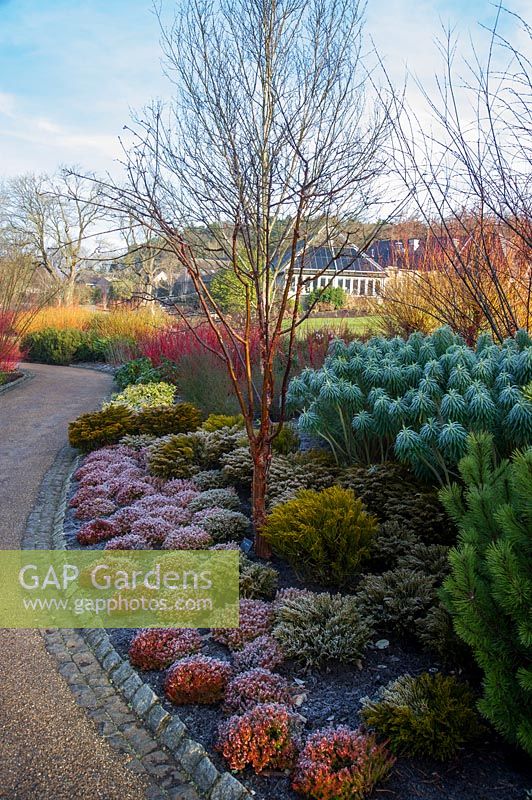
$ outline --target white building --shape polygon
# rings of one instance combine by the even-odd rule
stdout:
[[[383,294],[387,275],[386,269],[382,267],[372,258],[365,253],[361,253],[356,247],[344,247],[338,256],[337,249],[330,246],[323,246],[306,249],[301,276],[303,285],[302,294],[308,294],[316,289],[332,286],[341,288],[349,295],[353,297],[375,297]],[[295,294],[296,286],[296,277],[292,278],[291,295]],[[295,270],[298,276],[300,265],[296,259]],[[281,280],[284,273],[282,269],[280,275]]]

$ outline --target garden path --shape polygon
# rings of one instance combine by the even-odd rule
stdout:
[[[112,749],[78,705],[45,647],[40,631],[18,631],[0,630],[0,798],[16,800],[141,800],[146,797],[146,786],[139,776],[126,769],[126,757]],[[57,451],[65,444],[67,423],[81,413],[97,408],[102,398],[112,388],[110,375],[90,370],[33,364],[28,366],[35,377],[0,396],[0,549],[18,549],[24,532],[26,519],[34,503],[42,478],[53,462]]]

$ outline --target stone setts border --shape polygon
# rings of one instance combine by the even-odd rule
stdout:
[[[29,371],[25,370],[20,370],[21,374],[22,373],[20,377],[13,381],[0,385],[0,395],[20,386],[27,381],[32,379],[35,375]]]
[[[128,755],[128,768],[147,777],[149,783],[148,800],[244,800],[252,797],[247,789],[228,772],[219,772],[202,745],[195,741],[177,713],[169,714],[151,688],[116,650],[104,629],[85,630],[49,630],[43,633],[46,649],[58,662],[60,674],[65,678],[78,702],[95,722],[101,735],[116,749]],[[43,479],[33,511],[29,515],[22,543],[23,549],[65,549],[63,527],[69,484],[78,462],[74,449],[66,446],[58,453],[54,463]]]

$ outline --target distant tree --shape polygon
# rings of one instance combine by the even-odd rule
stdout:
[[[99,202],[100,189],[94,182],[73,174],[61,173],[53,177],[29,174],[13,178],[5,183],[2,190],[3,199],[0,212],[0,223],[5,234],[46,273],[56,296],[66,304],[73,303],[76,278],[87,257],[97,249],[97,245],[92,246],[87,242],[93,242],[97,224],[102,221],[104,213]]]
[[[254,298],[253,285],[250,279],[236,273],[232,268],[220,267],[212,279],[210,286],[210,292],[214,301],[224,313],[233,314],[241,314],[245,313],[247,305],[247,298],[248,292],[251,296],[251,303],[255,302]]]
[[[347,295],[344,289],[340,287],[329,286],[324,288],[315,288],[308,296],[307,303],[310,307],[321,306],[325,306],[335,310],[338,310],[345,307],[347,300]]]
[[[460,286],[459,297],[468,298],[467,305],[478,310],[473,314],[481,319],[481,327],[489,329],[496,340],[501,341],[521,327],[530,328],[532,321],[532,271],[529,264],[532,247],[532,200],[530,176],[532,165],[532,63],[527,50],[532,40],[532,30],[527,23],[498,4],[495,9],[496,16],[483,54],[476,50],[458,69],[455,57],[456,43],[449,31],[440,45],[443,63],[435,92],[421,86],[433,124],[422,123],[411,108],[395,114],[392,121],[396,137],[392,144],[390,156],[432,238],[441,242],[438,270],[447,277],[448,284]],[[437,320],[451,324],[459,313],[452,294],[441,293],[435,300]],[[503,18],[514,25],[514,31],[506,37],[501,31]],[[427,297],[431,291],[431,279],[427,272]]]

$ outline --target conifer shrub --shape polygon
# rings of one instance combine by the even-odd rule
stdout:
[[[278,642],[286,658],[291,658],[301,662],[307,668],[320,668],[326,666],[328,662],[355,663],[359,660],[373,633],[371,618],[360,611],[356,599],[352,596],[333,595],[326,593],[314,594],[309,592],[290,599],[283,600],[276,610],[273,635]]]
[[[114,406],[101,411],[83,414],[74,421],[69,424],[69,443],[82,452],[87,453],[105,446],[115,444],[125,435],[135,432],[135,414],[124,406]]]
[[[192,522],[204,528],[212,537],[215,542],[220,543],[235,540],[240,541],[250,532],[251,526],[250,519],[242,513],[223,508],[214,507],[202,510],[197,512],[193,515]]]
[[[413,544],[411,548],[400,556],[397,561],[397,567],[403,569],[408,569],[419,572],[434,579],[435,584],[439,586],[450,571],[449,556],[449,547],[437,544],[427,544],[419,542],[420,543]]]
[[[142,670],[161,670],[166,668],[179,658],[197,653],[202,648],[202,639],[197,631],[185,629],[146,629],[138,632],[132,641],[129,650],[129,658],[132,664]]]
[[[381,571],[396,567],[399,559],[407,554],[414,547],[420,543],[418,538],[410,529],[395,521],[388,521],[379,525],[371,546],[371,550],[370,557],[371,567]]]
[[[371,794],[376,785],[387,778],[395,761],[384,746],[377,743],[374,735],[351,729],[344,726],[316,731],[310,736],[300,754],[293,773],[292,790],[314,800],[363,800]]]
[[[260,563],[253,561],[243,554],[240,555],[239,570],[239,590],[241,598],[262,599],[271,600],[276,594],[279,575],[277,570]]]
[[[421,572],[399,567],[379,575],[365,575],[357,586],[356,600],[362,614],[366,614],[373,619],[376,627],[380,631],[408,638],[415,635],[415,627],[417,620],[422,619],[437,602],[437,596],[434,578]]]
[[[208,432],[213,432],[221,429],[238,427],[243,428],[244,426],[244,418],[241,414],[236,415],[210,414],[202,425],[202,429]]]
[[[283,455],[298,452],[300,444],[300,438],[296,430],[289,424],[284,424],[282,429],[272,442],[272,446],[273,452]]]
[[[300,490],[305,489],[319,491],[337,485],[340,471],[329,453],[322,450],[309,450],[299,453],[289,453],[285,455],[274,454],[270,468],[267,500],[270,508],[294,498]]]
[[[163,437],[150,447],[148,457],[148,468],[151,475],[165,479],[188,478],[193,474],[194,470],[195,453],[188,437],[182,434]]]
[[[171,406],[159,406],[155,408],[146,408],[136,414],[136,432],[143,435],[165,436],[171,434],[181,434],[196,431],[202,420],[201,413],[196,407],[189,403],[179,403]]]
[[[223,472],[217,468],[212,470],[203,470],[194,474],[194,482],[200,492],[206,491],[212,489],[218,489],[225,488],[228,482]]]
[[[153,382],[142,384],[129,386],[119,393],[113,395],[110,401],[103,404],[102,408],[106,408],[110,406],[121,405],[128,407],[133,411],[140,411],[146,408],[160,408],[173,405],[175,393],[175,386],[164,382]]]
[[[454,543],[456,539],[456,529],[446,513],[435,489],[423,484],[404,465],[390,463],[372,465],[368,467],[356,466],[349,467],[340,472],[338,483],[346,488],[352,489],[365,505],[370,513],[376,516],[381,523],[397,526],[406,534],[428,543]]]
[[[222,472],[226,480],[236,486],[243,487],[250,487],[252,482],[253,464],[249,447],[245,446],[241,446],[224,455],[221,460],[222,468]]]
[[[228,662],[202,655],[193,655],[179,659],[168,671],[164,685],[164,690],[167,698],[176,705],[191,704],[213,704],[223,699],[232,670]]]
[[[183,433],[196,430],[201,422],[201,414],[193,405],[182,403],[177,405],[148,408],[136,413],[124,405],[111,405],[99,411],[82,415],[69,424],[69,440],[71,445],[85,452],[116,443],[124,437],[130,435],[151,435],[160,437],[166,435]]]
[[[147,434],[128,434],[120,439],[120,444],[131,448],[136,451],[140,451],[154,444],[157,437]]]
[[[336,486],[321,491],[301,490],[293,500],[275,506],[269,514],[263,533],[275,553],[289,562],[300,577],[337,587],[345,585],[359,569],[364,560],[369,556],[372,542],[377,530],[377,521],[365,511],[361,501],[350,491]]]
[[[477,663],[483,672],[483,694],[479,704],[480,711],[509,742],[520,745],[527,753],[532,754],[532,722],[529,710],[532,705],[532,647],[531,607],[532,595],[532,510],[531,497],[532,475],[532,447],[514,454],[512,460],[497,465],[492,438],[486,435],[471,436],[468,445],[468,454],[460,462],[461,485],[455,484],[441,491],[442,502],[459,527],[458,546],[450,552],[451,573],[444,583],[443,600],[452,617],[455,630],[471,649]]]
[[[293,706],[293,700],[287,679],[264,668],[254,668],[239,674],[231,679],[227,687],[225,695],[225,706],[228,711],[233,713],[242,714],[257,705],[265,703],[277,703],[287,706]]]
[[[211,489],[200,493],[190,502],[188,506],[191,513],[199,512],[205,509],[216,507],[217,508],[224,508],[233,511],[238,511],[241,505],[238,496],[232,487],[231,488]]]
[[[416,634],[419,641],[424,650],[437,656],[441,663],[453,669],[472,666],[472,651],[465,642],[459,638],[453,626],[452,617],[442,604],[438,603],[430,609],[427,614],[416,621]]]
[[[382,689],[377,700],[365,700],[360,714],[365,723],[387,741],[388,746],[393,753],[422,757],[430,757],[443,761],[450,759],[464,746],[480,734],[482,729],[474,707],[474,697],[468,686],[458,682],[455,677],[424,673],[416,677],[405,674]]]
[[[299,718],[284,705],[267,703],[256,706],[242,715],[236,715],[220,725],[216,748],[226,760],[231,770],[242,771],[249,765],[257,774],[265,769],[282,770],[289,768],[293,765],[297,756],[299,741]]]

